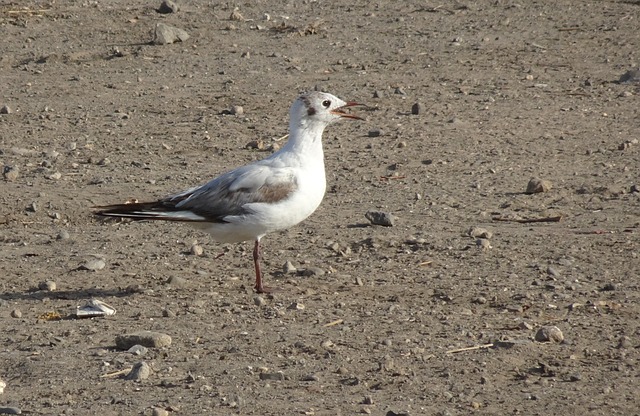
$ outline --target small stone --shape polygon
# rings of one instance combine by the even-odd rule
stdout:
[[[640,185],[634,184],[630,186],[630,193],[639,193],[640,191]]]
[[[157,407],[154,407],[152,411],[152,416],[169,416],[169,411],[165,409]]]
[[[563,341],[564,337],[562,331],[558,327],[554,326],[544,326],[538,330],[535,336],[535,340],[539,342],[554,342],[559,343]]]
[[[397,148],[403,148],[407,147],[407,142],[405,141],[400,141],[399,143],[398,141]]]
[[[402,87],[397,87],[396,89],[395,87],[394,93],[400,95],[406,95],[406,93]]]
[[[21,409],[16,407],[0,407],[0,414],[18,415],[23,413],[22,412]]]
[[[299,302],[294,302],[290,304],[287,309],[292,310],[304,310],[305,308],[304,304],[303,304]]]
[[[167,318],[171,318],[176,317],[176,313],[172,310],[168,308],[166,308],[162,310],[162,316]]]
[[[266,145],[263,140],[259,139],[258,139],[248,142],[245,146],[245,148],[250,149],[265,150],[266,146]]]
[[[603,286],[602,291],[614,291],[618,289],[617,285],[611,281]]]
[[[2,105],[4,106],[0,107],[0,114],[11,114],[13,112],[11,108],[7,105]]]
[[[547,269],[547,274],[550,276],[554,277],[554,278],[559,276],[560,274],[560,273],[556,268],[552,266],[548,266]]]
[[[375,90],[373,94],[373,98],[384,98],[386,94],[385,93],[384,91],[380,90]]]
[[[365,397],[362,402],[362,404],[369,405],[373,405],[374,403],[373,397],[371,396],[365,396]]]
[[[396,217],[390,213],[379,211],[369,211],[365,214],[365,218],[369,220],[371,224],[375,225],[388,226],[390,227],[395,225],[394,224]]]
[[[384,135],[383,134],[382,130],[378,129],[373,129],[368,132],[368,137],[378,137],[382,135]]]
[[[105,261],[101,259],[97,258],[88,261],[79,267],[80,270],[96,271],[104,269],[106,265]]]
[[[0,394],[3,394],[7,384],[6,383],[4,380],[0,379]]]
[[[488,240],[492,238],[492,232],[484,228],[478,227],[473,227],[469,229],[467,233],[470,237],[475,238],[479,238],[486,239]]]
[[[54,281],[48,280],[44,282],[42,282],[39,284],[39,288],[40,290],[49,291],[55,291],[57,288],[56,282]]]
[[[3,176],[6,181],[11,182],[15,181],[18,178],[19,174],[19,170],[17,167],[13,166],[4,166],[3,171]]]
[[[177,288],[182,287],[183,287],[187,284],[187,280],[179,276],[172,276],[167,279],[167,284]]]
[[[126,380],[130,380],[139,381],[143,380],[148,379],[151,373],[151,368],[146,362],[142,361],[135,364],[132,369],[125,377]]]
[[[160,6],[156,11],[159,13],[163,14],[176,13],[179,9],[178,5],[174,2],[170,0],[163,0]]]
[[[236,105],[237,106],[233,106],[229,111],[231,115],[235,115],[240,116],[244,114],[244,110],[242,106]]]
[[[148,348],[144,346],[140,345],[135,345],[133,346],[127,350],[127,352],[137,356],[141,356],[147,353],[148,352]]]
[[[315,374],[307,374],[301,378],[301,381],[305,381],[310,382],[318,381],[321,379]]]
[[[255,305],[259,307],[266,305],[266,300],[261,296],[255,296],[253,299]]]
[[[59,240],[66,240],[70,238],[70,236],[69,232],[65,230],[62,230],[57,234],[56,239]]]
[[[57,180],[61,179],[62,175],[60,172],[53,172],[55,173],[48,174],[44,177],[47,179],[52,180]]]
[[[419,103],[414,103],[411,108],[411,114],[416,115],[418,115],[424,111],[424,106],[423,104],[418,102]]]
[[[529,182],[526,189],[525,193],[528,194],[540,193],[547,192],[552,189],[552,185],[550,181],[537,178],[532,178]]]
[[[571,374],[568,381],[575,382],[582,380],[582,376],[581,373],[573,373],[575,374]]]
[[[245,20],[243,16],[239,11],[239,9],[237,6],[232,12],[230,15],[229,19],[233,21],[243,21]]]
[[[202,256],[204,252],[203,247],[198,244],[196,244],[194,243],[191,247],[190,251],[191,255],[198,256]]]
[[[22,313],[19,309],[15,309],[11,311],[11,317],[16,318],[20,318],[22,317]]]
[[[295,267],[291,261],[287,260],[283,266],[282,271],[283,269],[283,273],[288,274],[292,274],[297,272],[297,268]]]
[[[171,337],[168,335],[163,333],[150,331],[141,331],[135,333],[120,335],[117,336],[115,341],[118,348],[122,350],[127,350],[133,346],[138,344],[150,348],[162,348],[171,345],[172,341]]]
[[[490,241],[485,238],[480,238],[476,239],[476,247],[480,248],[479,249],[484,251],[492,249],[494,247],[491,247],[491,241]]]
[[[33,202],[26,207],[27,211],[32,212],[37,212],[38,207],[37,206],[36,202],[35,201]]]
[[[627,336],[622,336],[619,341],[617,347],[617,348],[621,349],[628,348],[632,347],[631,341],[629,337]]]
[[[187,32],[181,29],[161,23],[157,23],[155,30],[155,37],[153,43],[157,45],[161,45],[170,44],[177,42],[183,42],[189,39],[189,36]]]
[[[318,267],[308,267],[302,271],[302,275],[306,277],[315,276],[321,276],[325,274],[324,270]]]
[[[284,380],[284,375],[282,372],[268,373],[262,372],[259,376],[260,380],[269,380],[280,381]]]
[[[520,329],[525,330],[532,330],[534,326],[528,323],[523,321],[518,326]]]

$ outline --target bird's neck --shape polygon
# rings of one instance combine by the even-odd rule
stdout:
[[[289,127],[289,138],[282,150],[292,151],[300,155],[306,155],[310,157],[323,159],[322,140],[322,136],[325,126],[317,123],[305,123],[295,124],[291,123]]]

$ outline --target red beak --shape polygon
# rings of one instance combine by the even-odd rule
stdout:
[[[357,120],[364,120],[364,119],[354,114],[344,112],[344,111],[341,110],[344,108],[356,106],[361,106],[365,104],[363,104],[352,101],[348,102],[343,106],[331,111],[331,113],[339,116],[343,118],[347,118]]]

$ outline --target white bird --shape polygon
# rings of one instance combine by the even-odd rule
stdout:
[[[359,116],[343,111],[348,107],[360,105],[354,102],[346,102],[330,94],[321,92],[311,92],[302,95],[295,100],[290,109],[289,140],[279,151],[264,159],[232,170],[204,184],[153,202],[129,203],[96,207],[100,210],[94,213],[99,216],[129,218],[135,220],[159,220],[188,222],[210,233],[214,240],[224,243],[234,243],[251,240],[255,241],[253,255],[256,276],[255,289],[258,293],[268,292],[269,288],[264,286],[260,267],[261,251],[260,241],[266,234],[289,228],[303,221],[317,209],[323,199],[326,188],[322,135],[327,126],[343,118],[362,120]]]

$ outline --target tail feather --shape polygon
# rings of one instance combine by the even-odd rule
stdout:
[[[207,221],[205,218],[191,211],[178,208],[169,201],[158,201],[154,202],[130,203],[93,207],[99,210],[93,213],[96,215],[106,217],[127,218],[133,220],[158,220],[173,221],[196,222]]]

